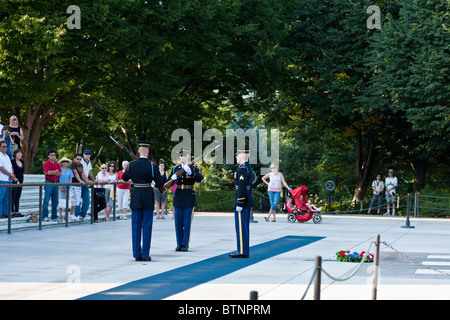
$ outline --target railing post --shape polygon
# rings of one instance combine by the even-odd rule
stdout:
[[[375,240],[375,249],[374,258],[373,277],[373,283],[372,296],[372,300],[376,300],[377,298],[377,294],[378,274],[379,258],[380,240],[380,236],[381,235],[377,234]]]
[[[12,204],[12,187],[9,187],[9,185],[7,185],[8,197],[9,202],[8,209],[8,234],[11,234],[11,218]]]
[[[65,227],[68,227],[68,223],[69,207],[68,209],[69,205],[69,186],[66,186],[66,199],[65,216]]]
[[[414,215],[417,219],[419,216],[419,207],[420,207],[419,203],[420,199],[419,196],[419,192],[415,192],[414,197]]]
[[[113,186],[113,221],[117,220],[116,219],[116,196],[117,186],[115,183]],[[108,203],[109,199],[105,199],[107,204],[106,209],[107,211]],[[164,212],[162,212],[162,215],[164,215]]]
[[[417,212],[417,218],[421,217],[420,216],[420,194],[417,190],[417,202],[416,206],[417,204],[417,209],[416,214]]]
[[[90,224],[94,224],[94,209],[95,211],[94,205],[95,207],[94,200],[95,202],[94,195],[95,197],[94,189],[95,189],[93,184],[91,190],[91,215]],[[88,187],[89,189],[89,186]]]
[[[38,225],[38,229],[41,230],[42,230],[42,208],[43,204],[42,203],[42,185],[39,185],[39,210]]]
[[[321,268],[322,260],[321,256],[316,256],[315,261],[315,265],[316,271],[314,279],[314,300],[320,300],[320,296],[321,280]]]

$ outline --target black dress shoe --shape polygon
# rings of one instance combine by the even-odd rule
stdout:
[[[188,247],[182,246],[181,247],[181,251],[186,252],[188,251]]]
[[[151,261],[151,257],[149,256],[146,258],[142,258],[142,261]]]
[[[135,261],[142,261],[142,258],[140,256],[139,258],[135,258]]]
[[[177,246],[175,250],[176,251],[181,251],[181,246]]]
[[[246,255],[238,253],[232,253],[234,254],[230,254],[229,257],[234,258],[249,258],[249,255]]]

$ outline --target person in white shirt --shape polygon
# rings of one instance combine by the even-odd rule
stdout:
[[[368,213],[369,214],[370,214],[374,204],[377,199],[378,201],[378,207],[377,214],[379,214],[382,203],[383,195],[382,193],[384,188],[384,184],[382,180],[381,179],[381,175],[377,173],[376,180],[373,181],[371,186],[373,190],[373,195],[369,206]]]
[[[385,215],[388,216],[390,215],[390,204],[392,201],[392,216],[395,216],[395,210],[396,190],[397,185],[398,187],[398,182],[397,177],[394,176],[393,168],[388,170],[389,178],[388,176],[385,180],[386,193],[385,191],[386,197],[387,207],[387,211]]]
[[[7,149],[7,144],[5,141],[1,141],[0,144],[0,184],[11,184],[12,181],[18,181],[14,174],[12,164],[10,158],[6,153]],[[7,218],[9,211],[8,206],[9,208],[9,188],[3,186],[0,190],[0,218]]]

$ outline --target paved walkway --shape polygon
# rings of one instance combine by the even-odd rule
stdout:
[[[49,227],[39,230],[16,231],[9,235],[5,232],[0,232],[0,299],[144,299],[247,300],[251,291],[256,290],[261,300],[298,300],[303,295],[312,275],[315,256],[322,256],[324,269],[335,277],[349,276],[357,264],[337,262],[334,253],[342,249],[356,251],[367,250],[376,234],[381,234],[381,239],[406,256],[406,258],[381,244],[380,278],[377,299],[450,299],[450,219],[411,219],[412,229],[401,228],[405,223],[404,218],[393,218],[362,216],[323,216],[322,224],[317,225],[312,222],[289,224],[285,215],[278,215],[277,223],[265,223],[262,215],[256,214],[257,223],[251,224],[250,259],[231,260],[227,255],[236,249],[234,219],[231,214],[199,213],[193,219],[190,252],[175,252],[175,234],[171,214],[164,220],[154,220],[150,262],[135,262],[131,254],[131,220],[94,224],[85,223],[76,225]],[[364,264],[355,276],[344,282],[334,281],[322,274],[321,298],[325,300],[338,299],[370,299],[372,288],[371,264]],[[313,299],[312,286],[305,299]],[[163,292],[161,282],[171,289]]]

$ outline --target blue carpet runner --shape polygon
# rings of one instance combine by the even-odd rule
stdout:
[[[247,259],[233,259],[228,256],[228,253],[217,256],[162,273],[138,280],[104,291],[81,298],[80,300],[160,300],[202,284],[221,277],[273,257],[323,239],[323,237],[289,236],[276,239],[250,247],[250,257]],[[295,265],[295,260],[291,262]]]

